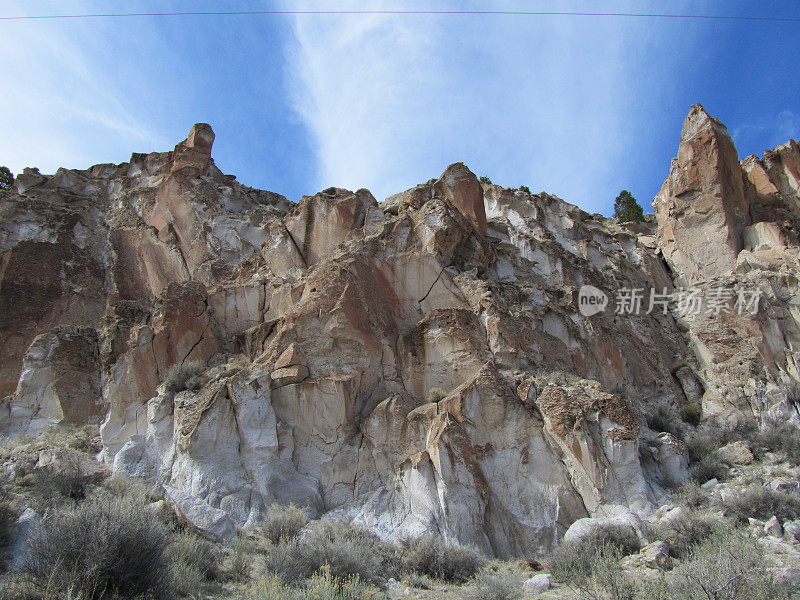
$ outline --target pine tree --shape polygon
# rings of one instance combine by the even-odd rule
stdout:
[[[9,169],[4,166],[0,166],[0,189],[5,190],[10,188],[13,182],[13,176]]]
[[[643,209],[632,195],[626,190],[622,190],[615,201],[614,208],[614,217],[621,222],[634,221],[644,221],[644,216]]]

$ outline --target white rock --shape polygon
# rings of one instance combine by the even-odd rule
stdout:
[[[766,522],[764,526],[764,531],[766,534],[776,538],[780,538],[783,537],[783,529],[779,521],[776,516],[774,516]]]
[[[800,522],[796,521],[790,521],[785,523],[783,527],[784,531],[784,535],[787,541],[791,543],[795,543],[800,542]]]
[[[9,567],[12,569],[19,569],[23,566],[27,553],[27,548],[30,540],[43,518],[31,508],[26,508],[16,521],[16,526],[13,534],[9,552]]]
[[[537,593],[546,591],[550,589],[552,585],[551,580],[551,574],[537,574],[523,583],[523,591],[528,592]]]
[[[173,508],[180,517],[198,530],[202,535],[216,541],[231,542],[236,536],[236,528],[234,522],[228,514],[221,510],[213,507],[202,499],[171,487],[165,486],[165,499]]]
[[[635,533],[640,540],[644,538],[642,530],[642,523],[639,517],[628,508],[621,506],[615,506],[611,507],[605,507],[608,516],[600,517],[590,517],[579,519],[572,524],[564,534],[564,541],[567,542],[582,539],[590,536],[597,530],[603,527],[612,526],[626,527]]]

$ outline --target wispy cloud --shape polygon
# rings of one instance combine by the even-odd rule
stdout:
[[[289,56],[290,82],[294,83],[295,105],[315,139],[319,169],[318,186],[368,187],[379,199],[440,173],[447,164],[462,160],[480,175],[488,175],[498,184],[550,191],[589,210],[605,211],[629,173],[627,160],[642,135],[642,113],[657,103],[665,88],[654,78],[659,68],[652,60],[653,33],[647,21],[553,17],[446,16],[299,16],[293,18],[296,43]],[[529,2],[503,5],[507,8],[537,9],[537,5]],[[464,8],[463,3],[444,3],[436,8]],[[385,4],[370,3],[369,8],[388,8]],[[673,59],[683,51],[673,46]]]
[[[95,22],[60,23],[40,22],[5,22],[0,25],[0,56],[6,88],[0,96],[0,112],[3,116],[3,132],[0,138],[0,162],[18,173],[24,166],[38,166],[45,172],[52,172],[59,166],[84,168],[99,160],[124,160],[132,150],[156,149],[167,142],[141,120],[142,107],[136,97],[126,95],[124,57],[118,56],[113,38],[95,34],[99,24]],[[25,14],[25,4],[8,8],[8,13]]]
[[[800,139],[800,115],[790,110],[783,110],[775,114],[762,115],[757,121],[740,125],[731,130],[731,136],[739,151],[741,156],[748,154],[755,154],[760,155],[766,148],[758,147],[759,142],[768,144],[770,149],[791,139]]]

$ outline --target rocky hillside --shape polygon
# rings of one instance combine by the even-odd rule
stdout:
[[[800,426],[800,312],[798,255],[800,224],[800,146],[794,141],[740,162],[725,127],[697,104],[686,118],[676,158],[645,222],[622,223],[587,213],[555,197],[481,183],[463,163],[452,164],[441,176],[378,203],[368,190],[330,188],[293,203],[276,194],[246,187],[213,165],[211,127],[198,123],[172,152],[133,155],[129,163],[59,171],[51,177],[27,168],[0,197],[0,428],[8,435],[35,435],[53,423],[101,420],[102,460],[121,472],[164,485],[165,496],[184,516],[220,539],[232,538],[237,525],[257,523],[272,502],[305,506],[313,514],[347,515],[390,540],[430,531],[501,557],[547,552],[578,519],[623,513],[649,514],[665,501],[664,488],[687,480],[687,455],[677,433],[660,432],[653,415],[736,422],[788,419]]]

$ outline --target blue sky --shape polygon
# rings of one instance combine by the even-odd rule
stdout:
[[[440,174],[449,163],[460,161],[499,184],[553,193],[591,212],[609,213],[619,189],[628,188],[646,208],[662,183],[677,148],[682,121],[692,103],[699,102],[727,125],[742,158],[800,136],[800,80],[796,61],[800,47],[800,23],[775,23],[552,16],[440,15],[271,15],[158,17],[57,21],[0,21],[0,54],[4,83],[0,88],[0,162],[16,172],[29,165],[51,173],[59,166],[82,168],[101,162],[124,162],[132,153],[171,149],[196,121],[210,122],[217,135],[213,156],[220,168],[246,184],[278,192],[293,200],[329,186],[370,189],[379,200]],[[424,2],[286,1],[253,2],[126,2],[123,11],[409,8],[688,13],[798,17],[796,2],[558,2],[508,1]],[[27,2],[0,2],[0,15],[116,12],[123,5],[109,2]]]

